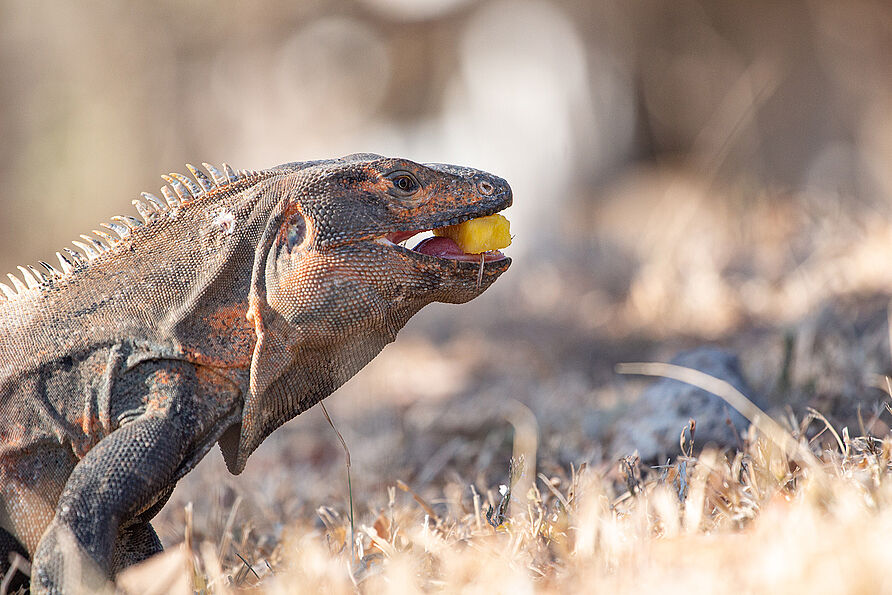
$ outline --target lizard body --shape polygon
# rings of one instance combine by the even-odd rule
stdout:
[[[81,582],[100,584],[124,567],[161,550],[150,522],[182,477],[218,442],[230,472],[240,474],[249,455],[272,431],[333,392],[377,354],[421,307],[433,301],[463,303],[482,293],[511,263],[500,253],[487,253],[484,259],[461,253],[446,237],[427,240],[411,250],[397,244],[417,233],[494,213],[511,205],[511,189],[502,178],[468,168],[359,154],[340,159],[287,164],[259,172],[209,169],[210,177],[190,166],[194,178],[171,173],[161,199],[145,193],[146,202],[134,201],[144,220],[119,217],[60,257],[61,271],[43,262],[46,273],[20,267],[25,281],[10,275],[14,288],[0,283],[0,533],[0,579],[14,551],[32,559],[32,592],[63,592],[74,571]]]

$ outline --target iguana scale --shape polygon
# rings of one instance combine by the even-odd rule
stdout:
[[[250,454],[272,431],[333,392],[374,357],[421,307],[432,302],[464,303],[480,294],[511,264],[500,252],[466,255],[448,238],[432,238],[411,249],[398,245],[416,233],[495,213],[511,205],[512,192],[505,180],[475,169],[359,154],[338,159],[287,164],[261,171],[207,168],[209,176],[188,165],[193,177],[170,173],[160,198],[144,192],[144,201],[134,201],[141,217],[116,217],[59,257],[61,270],[42,262],[44,270],[19,267],[23,278],[10,275],[12,286],[0,284],[0,573],[3,578],[13,551],[31,559],[31,592],[64,592],[72,579],[102,581],[162,549],[149,521],[166,502],[176,483],[218,442],[229,471],[240,474]]]

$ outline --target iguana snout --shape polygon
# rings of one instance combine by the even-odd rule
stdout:
[[[467,253],[450,237],[425,237],[419,241],[413,239],[416,235],[459,224],[466,221],[494,214],[510,206],[513,198],[511,189],[505,179],[476,169],[443,164],[430,164],[420,167],[432,173],[430,186],[425,194],[425,201],[408,217],[409,221],[397,221],[391,230],[373,240],[384,249],[383,258],[389,261],[394,269],[403,270],[416,281],[416,287],[425,296],[417,296],[427,303],[432,301],[462,303],[474,298],[491,285],[511,265],[511,259],[496,250],[475,254]]]

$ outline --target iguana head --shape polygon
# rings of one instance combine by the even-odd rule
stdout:
[[[379,326],[385,321],[368,316],[347,319],[344,315],[351,306],[373,315],[408,310],[414,312],[431,301],[462,303],[480,294],[510,265],[511,260],[500,253],[466,255],[447,237],[421,243],[414,250],[398,245],[418,233],[494,213],[510,206],[513,194],[505,179],[469,168],[438,164],[421,165],[404,159],[383,158],[375,155],[358,155],[304,169],[295,174],[295,190],[283,203],[283,217],[269,251],[264,271],[268,301],[294,324],[302,325],[328,318],[333,333],[347,335],[347,326]],[[318,325],[312,332],[313,338],[330,334]]]
[[[426,239],[412,249],[399,245],[418,233],[492,214],[512,205],[512,191],[505,180],[480,170],[443,164],[420,164],[409,161],[364,154],[331,161],[279,166],[283,174],[275,186],[281,195],[257,248],[252,278],[249,315],[257,336],[251,367],[250,390],[244,408],[236,457],[221,441],[230,470],[240,473],[247,457],[272,430],[334,391],[391,342],[410,317],[426,304],[436,301],[462,304],[482,293],[509,267],[511,260],[498,252],[475,255],[466,254],[449,238]]]

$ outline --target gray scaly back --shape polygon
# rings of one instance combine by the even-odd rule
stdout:
[[[130,236],[136,229],[152,229],[152,224],[164,218],[175,218],[182,208],[213,192],[223,190],[234,190],[236,185],[248,181],[254,182],[258,177],[270,172],[263,170],[236,170],[226,163],[222,165],[223,171],[208,163],[202,163],[211,177],[189,163],[185,165],[193,177],[174,172],[161,176],[168,184],[160,188],[163,200],[154,194],[146,192],[141,193],[142,200],[137,199],[132,201],[142,220],[129,216],[112,216],[110,221],[99,223],[105,230],[92,230],[93,236],[80,234],[81,241],[75,240],[71,243],[81,251],[76,251],[66,247],[56,253],[59,263],[59,269],[43,261],[38,261],[43,271],[31,265],[27,267],[18,266],[22,279],[11,273],[6,274],[13,286],[0,282],[0,303],[19,299],[27,293],[50,287],[69,276],[75,271],[87,267],[94,261],[105,258],[107,254],[114,254],[121,249],[122,241]]]

